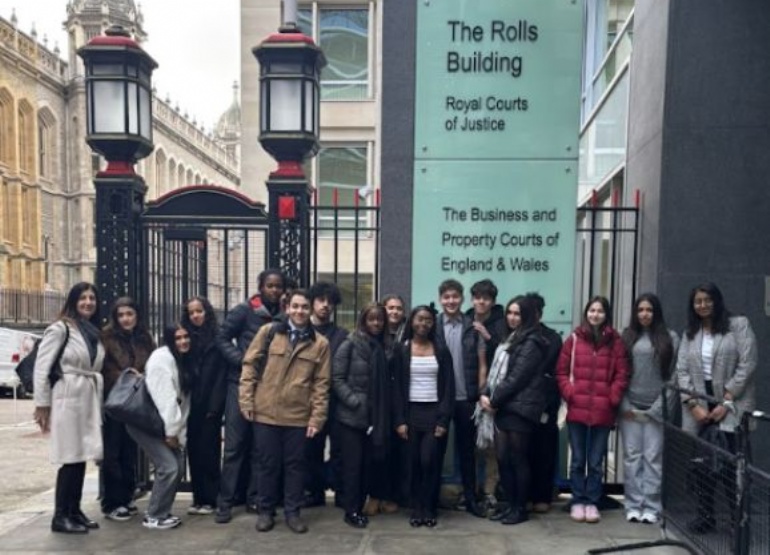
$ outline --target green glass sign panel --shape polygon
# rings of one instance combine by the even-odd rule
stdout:
[[[414,186],[413,260],[412,266],[413,300],[414,304],[437,300],[437,284],[450,277],[457,279],[468,289],[476,280],[491,278],[500,290],[499,300],[504,303],[514,295],[537,290],[547,299],[546,318],[549,322],[571,321],[575,215],[575,174],[578,165],[573,161],[427,161],[416,163]]]
[[[572,318],[583,9],[582,0],[420,0],[417,21],[412,284],[412,299],[414,303],[436,301],[438,284],[448,278],[458,279],[468,288],[479,279],[491,278],[498,287],[502,304],[514,295],[536,290],[546,298],[546,320],[553,325],[569,325]]]
[[[418,159],[456,159],[460,152],[464,158],[496,159],[537,159],[570,158],[577,154],[582,44],[583,3],[576,0],[420,0],[418,4],[416,101],[415,154]]]

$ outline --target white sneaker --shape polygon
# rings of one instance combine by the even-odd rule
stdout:
[[[154,518],[147,516],[144,519],[142,525],[146,528],[163,530],[175,528],[181,524],[181,520],[177,517],[170,515],[164,518]]]
[[[626,512],[626,520],[630,523],[637,523],[642,521],[642,514],[638,511],[633,509]]]
[[[640,521],[647,524],[654,524],[658,523],[658,517],[655,513],[649,512],[644,512],[641,517]]]
[[[104,514],[105,518],[113,521],[122,522],[130,520],[133,516],[129,510],[125,507],[120,506],[116,508],[108,513]]]
[[[214,508],[210,505],[203,505],[199,506],[193,505],[188,508],[187,513],[189,515],[209,515],[214,513]]]

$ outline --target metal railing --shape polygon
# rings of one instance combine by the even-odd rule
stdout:
[[[66,295],[57,291],[32,291],[0,287],[0,324],[7,326],[16,326],[33,327],[46,326],[55,320],[62,308]]]
[[[722,399],[668,385],[664,388],[663,457],[661,500],[662,504],[662,518],[660,523],[663,539],[652,542],[643,542],[589,550],[590,554],[608,553],[668,545],[680,547],[694,554],[716,555],[721,554],[756,555],[770,553],[770,474],[753,464],[751,444],[752,431],[760,424],[770,422],[770,415],[760,411],[744,412],[738,426],[731,432],[723,429],[717,424],[700,426],[697,434],[684,430],[679,424],[680,395],[697,399],[716,407]],[[678,539],[668,538],[669,528],[673,530]]]

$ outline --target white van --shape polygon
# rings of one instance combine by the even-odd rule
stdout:
[[[0,388],[14,389],[19,387],[20,383],[19,379],[14,370],[18,364],[32,349],[35,342],[40,336],[26,332],[7,328],[0,327]]]

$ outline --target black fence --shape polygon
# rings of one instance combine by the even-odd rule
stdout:
[[[665,539],[654,542],[647,542],[588,550],[593,554],[648,548],[663,545],[675,545],[694,553],[709,555],[733,554],[740,555],[757,555],[770,553],[770,474],[754,465],[752,459],[751,438],[757,427],[770,423],[770,416],[760,411],[745,412],[737,427],[722,429],[718,423],[700,428],[697,434],[681,428],[680,396],[696,398],[713,406],[720,404],[721,400],[695,392],[669,386],[663,392],[670,402],[664,403],[664,443],[662,477],[662,517],[660,525]],[[669,530],[674,532],[675,539],[667,538]]]
[[[616,191],[609,200],[609,205],[601,204],[595,195],[587,204],[577,207],[576,260],[574,291],[574,306],[578,313],[594,295],[602,295],[608,298],[613,309],[613,322],[625,321],[623,310],[631,306],[636,295],[638,260],[639,220],[640,213],[638,195],[634,206],[619,206],[619,195]],[[605,459],[604,480],[606,492],[610,494],[623,494],[622,459],[622,449],[619,432],[613,429],[608,440],[608,454]],[[566,478],[566,457],[562,457],[564,470],[559,488],[568,492],[569,484]]]
[[[340,289],[344,301],[336,308],[335,319],[337,324],[348,329],[354,329],[358,312],[367,303],[379,298],[380,206],[380,190],[373,191],[371,199],[354,193],[352,204],[340,205],[338,190],[334,188],[330,205],[319,205],[317,192],[310,210],[311,222],[311,282],[328,281],[336,283]]]
[[[0,287],[0,325],[8,325],[16,327],[43,327],[55,320],[62,308],[65,298],[65,294],[55,291],[32,291],[4,288]]]

